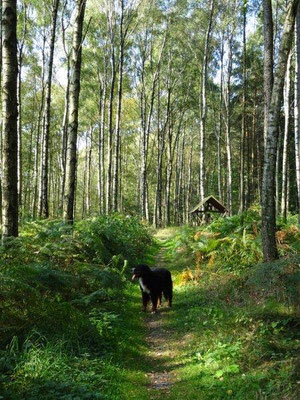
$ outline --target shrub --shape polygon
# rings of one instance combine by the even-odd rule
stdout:
[[[300,258],[299,254],[294,256],[277,260],[267,263],[262,263],[256,266],[248,280],[248,285],[258,292],[259,297],[272,297],[279,301],[299,307],[300,303],[299,297],[300,291]]]

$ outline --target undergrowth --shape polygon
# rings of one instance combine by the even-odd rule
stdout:
[[[136,218],[115,215],[77,222],[73,228],[61,221],[39,221],[28,223],[23,227],[19,238],[6,242],[0,250],[0,398],[16,400],[21,399],[127,399],[142,398],[136,387],[144,384],[145,377],[136,364],[131,365],[132,361],[143,348],[142,337],[143,333],[141,317],[134,312],[135,296],[129,295],[128,270],[131,266],[144,260],[152,244],[152,239],[147,229]]]
[[[292,217],[286,224],[278,223],[277,242],[282,259],[269,263],[262,263],[259,215],[254,209],[241,215],[218,220],[207,226],[179,228],[164,244],[165,252],[165,262],[172,267],[175,281],[174,309],[168,316],[165,328],[172,332],[171,343],[181,343],[172,362],[172,370],[176,378],[171,391],[165,398],[171,400],[182,398],[189,400],[199,398],[220,400],[232,398],[239,400],[266,399],[279,400],[284,399],[295,400],[300,397],[300,360],[299,356],[300,344],[299,328],[300,324],[299,304],[300,282],[300,257],[298,251],[300,235],[299,229]]]

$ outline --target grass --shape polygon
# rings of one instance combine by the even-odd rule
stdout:
[[[130,282],[129,263],[124,261],[125,257],[133,264],[149,259],[154,250],[149,232],[137,220],[115,215],[82,222],[75,226],[73,231],[61,221],[45,221],[31,223],[25,226],[18,239],[0,248],[1,258],[0,279],[2,287],[0,309],[0,398],[7,400],[33,400],[42,398],[46,400],[109,399],[116,400],[147,399],[145,374],[150,365],[144,355],[146,351],[144,319],[139,310],[139,289]]]
[[[0,248],[1,258],[0,281],[2,286],[0,309],[0,400],[57,400],[105,399],[116,400],[143,400],[154,399],[179,400],[268,399],[275,400],[300,398],[300,320],[297,298],[299,261],[297,257],[299,230],[293,226],[282,226],[280,232],[280,250],[284,258],[278,263],[260,266],[259,225],[249,217],[244,219],[244,227],[238,218],[215,222],[204,231],[184,227],[159,230],[153,242],[144,227],[135,220],[131,221],[121,216],[113,216],[106,219],[80,223],[73,233],[61,222],[35,222],[25,227],[19,240],[4,248]],[[130,281],[129,265],[123,259],[130,259],[132,265],[142,261],[153,265],[158,261],[171,270],[174,282],[174,304],[171,310],[161,309],[157,315],[141,313],[140,289]],[[155,357],[147,339],[149,322],[159,320],[158,336],[169,344],[161,357]],[[149,375],[151,371],[170,373],[171,384],[167,390],[151,389]]]
[[[300,361],[299,354],[300,346],[299,315],[296,308],[280,301],[275,297],[261,298],[246,285],[251,267],[234,274],[232,269],[220,268],[218,264],[208,266],[210,257],[197,266],[197,258],[190,246],[193,235],[187,241],[187,233],[184,229],[180,236],[176,230],[163,233],[161,244],[163,248],[165,265],[172,270],[175,283],[174,308],[170,313],[166,313],[162,328],[168,330],[170,347],[174,349],[171,359],[164,360],[163,367],[173,373],[176,377],[169,393],[160,393],[156,397],[171,400],[182,398],[187,400],[202,399],[278,399],[298,399],[300,395]],[[186,276],[189,269],[190,279]]]
[[[146,350],[144,340],[144,329],[142,315],[136,312],[138,298],[136,289],[131,285],[127,289],[121,302],[114,302],[100,309],[93,309],[90,318],[95,325],[101,339],[97,346],[84,346],[79,342],[75,345],[70,343],[66,331],[66,337],[54,337],[48,338],[33,331],[20,347],[16,338],[12,341],[8,349],[2,352],[2,372],[6,361],[6,374],[1,376],[2,389],[0,392],[4,399],[62,399],[146,399],[144,387],[146,383],[145,373],[148,367],[143,356]]]

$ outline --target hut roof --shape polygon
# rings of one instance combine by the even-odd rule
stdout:
[[[206,204],[209,204],[215,208],[215,211],[218,211],[219,213],[223,213],[227,212],[227,210],[225,206],[213,196],[208,196],[201,202],[193,208],[190,212],[191,214],[193,213],[200,212],[204,212],[205,210],[201,208]]]

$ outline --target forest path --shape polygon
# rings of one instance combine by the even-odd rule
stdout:
[[[172,360],[174,359],[177,345],[172,339],[172,335],[168,326],[169,314],[173,312],[169,309],[168,309],[164,300],[162,306],[155,314],[147,314],[146,320],[147,334],[146,340],[148,344],[149,350],[148,356],[152,361],[152,371],[147,374],[150,380],[149,391],[150,399],[160,399],[164,398],[168,395],[175,380],[175,375],[172,369]],[[163,267],[168,268],[172,273],[172,267],[166,258],[167,249],[163,244],[172,236],[172,232],[168,229],[162,229],[164,230],[159,230],[155,237],[161,243],[159,251],[155,258],[155,267]]]

